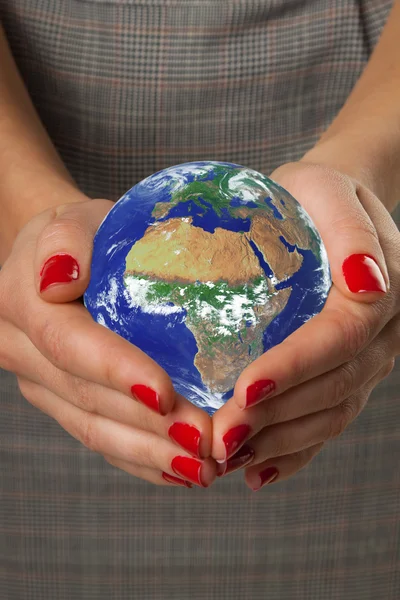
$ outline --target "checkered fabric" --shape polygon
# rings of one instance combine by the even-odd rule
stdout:
[[[54,422],[20,397],[14,376],[0,371],[0,600],[398,600],[400,596],[400,394],[400,369],[376,389],[365,411],[341,437],[329,445],[309,467],[290,480],[254,494],[245,487],[239,473],[218,481],[210,490],[157,487],[120,472],[77,443]],[[209,159],[237,162],[267,173],[280,164],[298,158],[314,143],[343,104],[365,64],[386,20],[391,1],[377,0],[0,0],[0,15],[13,52],[33,100],[50,135],[80,187],[91,196],[115,199],[140,179],[166,166],[192,160]]]

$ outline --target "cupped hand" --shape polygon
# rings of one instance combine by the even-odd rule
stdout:
[[[0,367],[16,373],[21,391],[29,402],[56,420],[69,433],[89,448],[103,455],[108,462],[134,475],[157,484],[190,486],[194,483],[205,488],[213,482],[216,472],[215,461],[209,457],[211,448],[211,421],[207,414],[176,393],[166,372],[139,349],[106,328],[94,322],[80,300],[89,282],[93,238],[98,227],[114,203],[106,200],[89,200],[65,205],[45,211],[30,221],[20,233],[0,273]]]
[[[368,189],[350,177],[326,166],[299,161],[282,166],[270,176],[289,191],[310,214],[325,243],[332,271],[333,285],[323,310],[280,344],[267,352],[247,367],[238,379],[233,396],[213,417],[213,442],[212,455],[219,463],[219,475],[225,475],[242,467],[246,468],[245,479],[248,486],[255,490],[268,483],[285,479],[306,465],[321,449],[325,442],[341,434],[363,409],[372,390],[392,370],[395,356],[400,353],[400,235],[390,215],[376,196]]]

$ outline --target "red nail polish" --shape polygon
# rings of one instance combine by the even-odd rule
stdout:
[[[262,471],[258,474],[260,481],[259,485],[257,487],[253,488],[253,492],[258,490],[263,486],[271,483],[277,478],[279,473],[277,469],[274,467],[268,467]]]
[[[236,452],[239,447],[245,440],[249,436],[251,429],[248,424],[242,424],[237,426],[230,429],[222,438],[225,446],[226,452],[226,459],[228,459]]]
[[[184,423],[180,422],[176,422],[171,425],[168,431],[170,438],[181,446],[190,453],[198,457],[199,457],[199,450],[200,438],[201,434],[199,430],[194,426]]]
[[[171,483],[189,488],[192,488],[192,484],[189,482],[179,478],[171,475],[165,472],[162,472],[162,475],[163,479],[170,483]]]
[[[49,258],[44,264],[40,272],[40,292],[42,292],[50,286],[57,283],[68,283],[78,279],[79,275],[79,266],[76,260],[68,254],[58,254]]]
[[[228,474],[233,472],[250,464],[255,456],[255,451],[248,444],[244,444],[228,461],[220,465],[217,465],[217,476],[221,477]]]
[[[248,386],[246,393],[246,403],[245,407],[247,408],[266,398],[272,394],[276,390],[276,385],[274,381],[269,379],[260,380]]]
[[[159,397],[157,393],[151,388],[147,386],[138,384],[131,387],[131,391],[137,400],[141,402],[151,409],[161,414],[159,404]]]
[[[345,259],[342,266],[343,275],[349,290],[354,293],[379,292],[387,293],[387,287],[381,271],[375,260],[372,256],[364,254],[353,254]]]
[[[202,482],[200,476],[201,469],[202,463],[199,461],[193,458],[181,456],[175,456],[171,463],[171,467],[174,472],[185,479],[190,481],[202,487],[205,487]]]

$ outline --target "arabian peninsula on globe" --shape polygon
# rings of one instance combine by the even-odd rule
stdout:
[[[91,280],[84,298],[86,306],[96,321],[116,332],[143,350],[168,372],[177,391],[212,415],[231,395],[237,379],[245,367],[267,350],[279,343],[322,309],[330,289],[331,281],[327,255],[320,237],[309,216],[289,193],[261,173],[234,164],[215,162],[193,162],[165,169],[138,183],[118,201],[102,223],[95,237]]]

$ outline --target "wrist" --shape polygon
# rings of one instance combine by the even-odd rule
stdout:
[[[390,212],[397,206],[400,190],[400,175],[399,171],[400,153],[400,137],[396,127],[383,127],[381,123],[375,125],[371,122],[358,122],[356,127],[346,127],[345,131],[335,127],[335,123],[327,131],[312,149],[303,156],[301,161],[324,164],[350,176],[358,181],[373,192]]]

